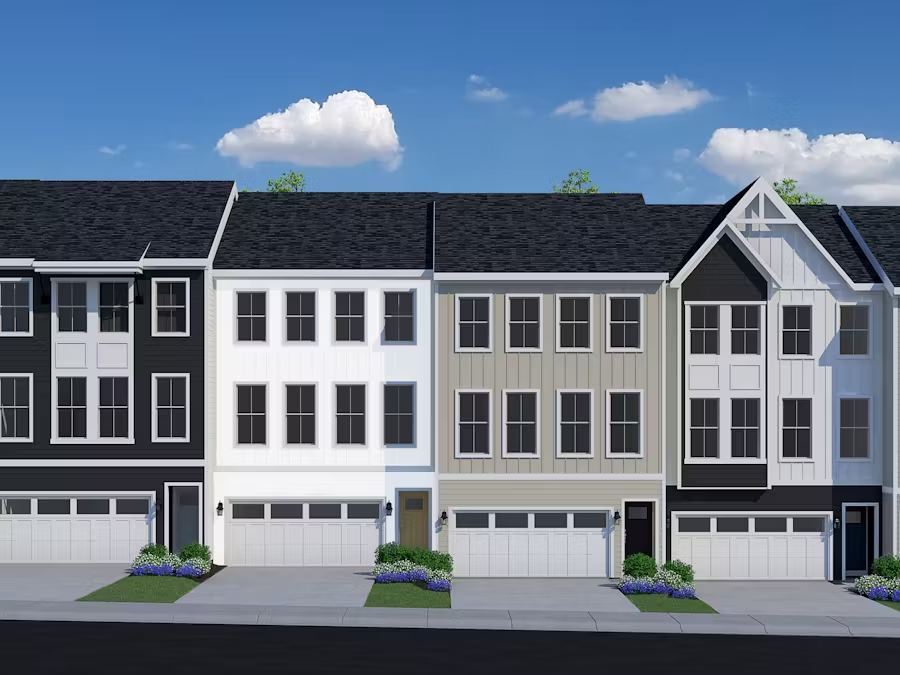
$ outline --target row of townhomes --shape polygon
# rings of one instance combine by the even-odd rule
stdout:
[[[0,181],[0,562],[129,562],[147,542],[209,544],[217,564],[257,566],[370,565],[376,545],[392,541],[451,552],[457,576],[618,577],[624,556],[638,552],[690,562],[701,579],[843,579],[863,573],[876,555],[898,551],[898,375],[900,367],[900,207],[787,206],[764,180],[757,180],[723,205],[655,205],[636,194],[240,193],[232,182],[78,182]]]

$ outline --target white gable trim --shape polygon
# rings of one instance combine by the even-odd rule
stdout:
[[[234,203],[238,200],[239,196],[237,189],[236,183],[233,183],[231,190],[212,244],[206,260],[206,266],[211,269],[227,224]]]
[[[733,241],[759,272],[765,276],[777,287],[782,287],[781,282],[777,276],[756,251],[737,230],[729,220],[725,219],[707,239],[672,280],[670,284],[673,288],[679,288],[699,264],[722,238],[727,235]]]

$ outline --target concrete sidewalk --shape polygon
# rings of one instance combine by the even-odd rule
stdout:
[[[396,628],[613,632],[815,636],[875,637],[900,638],[900,611],[896,617],[834,616],[805,616],[682,614],[616,612],[436,609],[405,609],[220,605],[183,604],[36,602],[0,601],[0,620],[113,622],[122,623],[236,624],[245,625],[320,626],[343,626]]]

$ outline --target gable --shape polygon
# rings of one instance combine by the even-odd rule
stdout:
[[[682,284],[683,300],[690,301],[726,302],[731,301],[767,301],[769,282],[757,269],[729,236],[722,236],[691,272]]]

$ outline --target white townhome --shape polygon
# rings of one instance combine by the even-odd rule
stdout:
[[[422,193],[359,194],[353,193],[272,194],[246,192],[235,204],[214,263],[215,322],[209,333],[211,359],[208,483],[213,525],[211,543],[216,564],[286,566],[371,565],[377,544],[393,541],[430,548],[436,545],[437,508],[432,419],[432,196]]]

